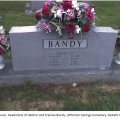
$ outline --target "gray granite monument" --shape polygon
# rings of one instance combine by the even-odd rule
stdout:
[[[42,7],[43,3],[45,0],[32,0],[31,3],[31,7],[32,11],[34,11],[38,10]]]
[[[117,36],[117,31],[109,27],[98,27],[92,28],[89,32],[85,33],[83,33],[82,37],[80,34],[74,36],[74,39],[68,39],[68,37],[65,33],[62,39],[57,37],[57,33],[52,32],[47,34],[45,31],[37,31],[37,30],[36,26],[24,26],[22,27],[12,27],[9,33],[10,35],[12,58],[13,70],[15,71],[36,70],[69,70],[85,68],[96,68],[101,69],[110,68],[112,63],[114,50]]]

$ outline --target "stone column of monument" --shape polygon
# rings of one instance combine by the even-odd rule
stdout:
[[[31,5],[32,12],[33,11],[39,10],[42,6],[42,5],[45,0],[38,1],[32,0]]]

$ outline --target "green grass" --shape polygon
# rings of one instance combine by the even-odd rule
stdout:
[[[115,84],[109,84],[105,83],[97,84],[99,83],[87,84],[79,84],[77,87],[73,88],[72,85],[45,85],[33,85],[31,81],[27,81],[24,85],[20,86],[5,87],[0,87],[0,110],[4,111],[7,110],[11,111],[12,110],[23,110],[21,111],[28,110],[36,110],[43,111],[43,110],[47,111],[51,110],[68,111],[119,111],[120,109],[120,100],[119,102],[120,96],[120,85],[119,83]],[[58,90],[57,91],[57,92],[54,91]]]
[[[94,4],[96,5],[96,13],[97,13],[96,17],[96,21],[97,25],[102,26],[109,26],[115,28],[119,25],[120,25],[120,20],[119,22],[120,18],[119,12],[120,10],[120,6],[119,8],[120,1],[97,1],[95,2],[94,0]]]
[[[7,32],[8,35],[10,29],[11,29],[12,26],[24,26],[35,25],[37,22],[34,17],[35,16],[26,16],[24,12],[25,12],[25,3],[27,2],[23,1],[0,1],[0,15],[4,16],[3,17],[3,19],[0,23],[0,24],[4,26]]]
[[[35,16],[27,16],[24,14],[25,8],[25,3],[27,2],[23,1],[0,1],[0,14],[3,15],[3,20],[0,24],[4,25],[4,26],[7,31],[7,33],[8,33],[11,27],[14,26],[20,26],[35,25],[37,22],[34,17]],[[119,16],[120,6],[119,8],[120,1],[96,1],[92,2],[96,5],[96,14],[97,12],[96,19],[96,24],[102,26],[110,26],[114,28],[115,28],[120,24],[119,19],[120,21],[120,14]]]

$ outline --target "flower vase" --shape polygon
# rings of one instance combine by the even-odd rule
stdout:
[[[3,55],[0,55],[0,70],[4,68],[5,66],[4,62],[4,58]]]
[[[115,61],[117,64],[120,64],[120,52],[118,52],[117,55],[117,57]]]

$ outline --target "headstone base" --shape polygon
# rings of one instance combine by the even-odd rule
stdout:
[[[14,72],[12,69],[12,61],[6,61],[5,63],[6,65],[4,69],[0,70],[0,86],[6,86],[21,85],[25,84],[26,81],[30,81],[34,84],[38,85],[43,84],[54,84],[58,85],[63,84],[70,84],[72,85],[74,83],[80,84],[85,83],[102,82],[107,82],[111,83],[120,82],[120,66],[113,62],[112,65],[111,69],[107,70],[89,69],[79,69],[78,71],[64,72],[66,71],[52,72],[50,70],[48,74],[48,72],[38,71],[30,71],[18,72]]]

